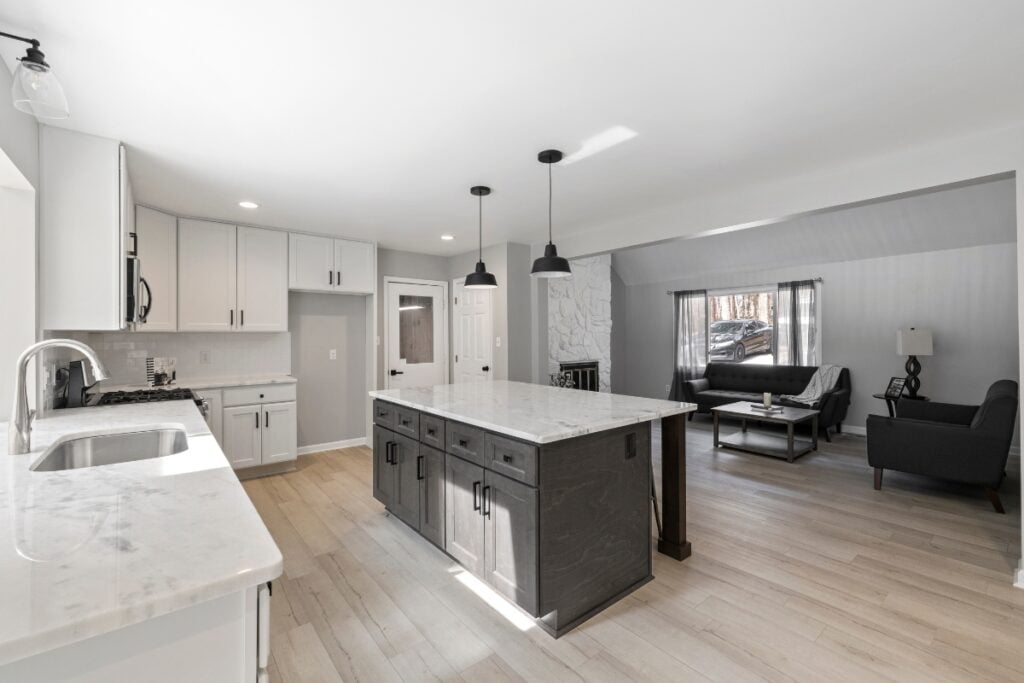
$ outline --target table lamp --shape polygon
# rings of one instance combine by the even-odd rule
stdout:
[[[919,356],[931,356],[933,352],[933,342],[931,330],[912,328],[897,330],[897,353],[908,357],[906,364],[908,398],[913,399],[918,398],[917,393],[920,386],[919,374],[921,370],[921,365],[917,358]]]

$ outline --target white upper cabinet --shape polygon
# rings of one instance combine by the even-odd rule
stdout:
[[[181,218],[178,231],[178,327],[180,331],[232,331],[237,329],[236,292],[236,226],[219,223]]]
[[[344,240],[334,240],[335,260],[335,289],[340,292],[359,293],[372,293],[374,289],[375,258],[374,245],[370,243]]]
[[[265,332],[288,331],[288,234],[278,231],[245,227],[237,227],[237,303],[236,324],[239,331]]]
[[[143,306],[149,306],[145,322],[137,324],[136,331],[177,331],[177,217],[138,205],[135,209],[135,236],[134,242],[138,255],[143,283],[141,296]]]
[[[335,283],[333,239],[295,233],[289,233],[289,289],[316,291],[333,291]]]
[[[122,145],[117,141],[44,125],[40,127],[40,220],[39,245],[40,320],[42,328],[49,330],[119,330],[125,328],[125,266],[127,233],[131,231],[131,191]]]
[[[363,294],[373,293],[375,274],[375,249],[373,243],[334,239],[318,236],[291,233],[289,239],[289,288],[298,290]]]

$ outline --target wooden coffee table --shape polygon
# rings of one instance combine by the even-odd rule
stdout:
[[[781,411],[769,412],[757,409],[749,401],[741,401],[712,408],[714,427],[714,444],[716,448],[725,447],[746,452],[785,459],[789,462],[793,462],[795,458],[818,448],[818,410],[784,406]],[[786,437],[748,430],[747,420],[784,424],[788,427]],[[720,439],[719,432],[719,421],[721,415],[741,419],[741,431]],[[794,428],[797,423],[811,421],[811,440],[797,439],[794,435]]]

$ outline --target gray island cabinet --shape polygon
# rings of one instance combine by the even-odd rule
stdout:
[[[662,419],[663,529],[657,549],[681,561],[691,552],[685,534],[685,414],[696,408],[689,404],[504,381],[489,381],[373,392],[373,495],[392,513],[532,617],[547,632],[558,637],[652,579],[651,468],[651,422]]]

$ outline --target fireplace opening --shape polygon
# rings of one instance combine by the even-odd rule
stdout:
[[[583,361],[559,362],[561,379],[565,380],[560,385],[588,391],[598,392],[600,388],[599,375],[599,361]]]

